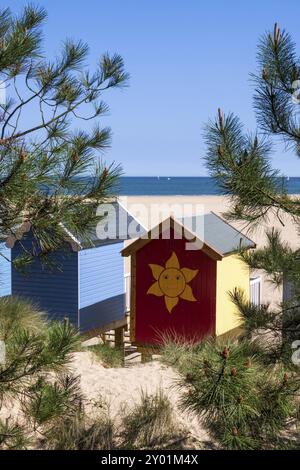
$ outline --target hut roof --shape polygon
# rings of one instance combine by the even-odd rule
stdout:
[[[99,222],[93,231],[86,238],[75,236],[69,228],[61,223],[61,225],[65,233],[65,239],[71,246],[74,251],[79,251],[85,248],[92,247],[125,240],[135,239],[145,233],[146,229],[142,225],[126,208],[120,201],[114,201],[99,206],[99,215],[103,215],[103,219]],[[29,232],[31,228],[30,222],[21,225],[18,229],[19,234],[18,238],[11,236],[3,238],[9,248],[13,248],[16,241],[23,236],[25,232]]]
[[[209,212],[198,216],[188,217],[180,221],[187,227],[201,240],[208,243],[212,247],[213,247],[224,256],[225,255],[236,251],[242,247],[243,249],[255,248],[255,243],[241,232],[219,216],[213,212]]]
[[[159,235],[165,231],[169,226],[176,231],[182,231],[183,235],[191,241],[199,242],[198,246],[211,257],[218,260],[229,254],[236,252],[241,248],[246,249],[255,248],[256,244],[249,238],[213,212],[197,216],[187,217],[183,219],[175,219],[171,216],[137,240],[126,247],[122,251],[122,256],[128,256],[155,238],[159,238]]]

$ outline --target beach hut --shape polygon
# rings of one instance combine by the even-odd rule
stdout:
[[[178,336],[193,340],[202,338],[207,335],[220,335],[231,332],[240,325],[234,306],[227,293],[237,287],[244,291],[246,299],[249,299],[249,268],[238,258],[237,251],[240,247],[247,249],[255,247],[255,243],[214,213],[209,213],[201,216],[185,218],[184,222],[171,217],[122,250],[122,256],[131,256],[131,294],[130,327],[131,341],[137,345],[154,344],[165,334]]]
[[[11,255],[11,251],[6,245],[5,240],[0,240],[0,297],[5,296],[9,296],[11,293],[11,264],[10,259]]]
[[[64,248],[50,255],[50,262],[43,266],[38,256],[23,273],[12,268],[11,285],[11,294],[29,299],[40,307],[51,319],[62,320],[66,318],[82,333],[89,332],[105,331],[126,325],[125,310],[125,295],[124,262],[120,252],[124,245],[124,241],[133,238],[142,233],[143,229],[126,208],[119,203],[114,203],[101,206],[101,211],[105,217],[91,236],[89,242],[75,237],[68,229],[64,227],[66,242]],[[14,240],[10,244],[12,261],[25,252],[24,250],[37,255],[41,248],[30,230],[22,236],[22,241]]]

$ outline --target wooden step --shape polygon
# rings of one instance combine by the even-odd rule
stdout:
[[[124,348],[124,352],[125,356],[128,356],[132,354],[137,352],[137,347],[133,346],[129,345],[131,346],[127,346]]]
[[[141,354],[137,352],[134,352],[130,354],[126,356],[125,355],[124,362],[125,367],[132,366],[130,365],[135,365],[139,363],[141,363],[141,358],[142,360]]]

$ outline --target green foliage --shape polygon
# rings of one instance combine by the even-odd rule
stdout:
[[[26,270],[37,256],[42,263],[54,268],[51,253],[65,246],[65,226],[77,237],[89,242],[99,220],[96,210],[100,204],[109,200],[116,193],[120,167],[114,163],[107,165],[101,158],[110,143],[110,129],[99,127],[99,120],[109,109],[103,101],[103,95],[109,90],[127,85],[128,78],[122,58],[118,55],[105,54],[100,57],[95,72],[86,69],[88,46],[81,41],[66,40],[62,45],[61,54],[52,60],[43,54],[43,26],[47,15],[43,8],[27,5],[19,15],[14,15],[8,8],[0,10],[0,70],[2,83],[6,88],[5,101],[0,103],[0,236],[19,245],[21,255],[13,261],[15,269]],[[63,416],[68,420],[80,406],[81,394],[75,379],[64,375],[64,370],[70,360],[71,354],[78,346],[79,336],[68,323],[48,323],[38,309],[29,303],[16,298],[0,299],[0,339],[5,341],[6,351],[5,363],[0,365],[0,403],[12,397],[28,418],[23,427],[16,423],[1,423],[0,436],[0,446],[4,448],[22,448],[26,446],[24,436],[32,436],[32,425],[42,433],[50,430]],[[23,240],[30,229],[38,242],[30,249],[24,247]],[[90,121],[92,125],[76,131],[79,121]],[[31,123],[27,113],[35,117],[35,122]]]
[[[25,301],[14,296],[15,297],[0,297],[0,339],[4,341],[13,335],[15,330],[22,328],[32,332],[36,332],[43,331],[46,324],[44,315],[40,310],[31,303]]]
[[[300,309],[293,304],[283,304],[281,308],[271,308],[270,305],[264,305],[256,306],[246,299],[244,293],[239,288],[228,294],[237,308],[237,314],[241,322],[243,322],[243,334],[247,339],[256,338],[255,343],[258,349],[260,360],[267,364],[282,362],[289,370],[298,370],[298,366],[291,361],[293,351],[292,347],[293,341],[299,337],[299,331],[298,327],[300,320]]]
[[[52,322],[48,328],[44,340],[44,347],[41,360],[44,360],[45,364],[49,363],[52,368],[57,367],[58,369],[65,364],[70,353],[77,349],[80,343],[80,336],[74,328],[67,320],[63,322]]]
[[[128,449],[158,448],[170,440],[170,438],[178,437],[178,430],[174,422],[172,408],[168,399],[160,389],[156,394],[150,395],[142,391],[140,403],[136,404],[123,418],[123,430],[121,434],[122,443],[120,447]]]
[[[258,52],[257,57],[259,70],[257,75],[252,75],[255,86],[254,104],[257,115],[258,123],[263,131],[269,134],[277,134],[283,137],[287,143],[293,146],[298,153],[299,133],[299,121],[298,110],[299,102],[291,99],[294,92],[293,82],[299,79],[300,73],[299,57],[296,52],[296,46],[290,35],[285,30],[281,30],[275,23],[274,30],[266,33],[261,39],[258,46]]]
[[[56,420],[54,424],[44,436],[43,448],[59,450],[86,450],[137,449],[146,448],[150,449],[166,447],[170,448],[179,440],[186,440],[186,435],[178,427],[174,419],[170,402],[162,392],[160,391],[153,395],[142,392],[140,402],[135,404],[132,409],[123,412],[119,417],[117,422],[112,420],[107,406],[96,404],[93,410],[93,418],[88,417],[83,407],[74,413],[67,416],[62,416]]]
[[[77,380],[65,374],[64,370],[70,360],[72,352],[78,348],[79,338],[77,333],[68,322],[60,323],[48,323],[39,310],[29,302],[14,297],[0,298],[0,338],[5,344],[5,360],[0,365],[0,407],[10,399],[13,399],[26,418],[23,425],[13,420],[4,423],[0,420],[0,448],[24,448],[28,446],[33,436],[34,429],[38,426],[42,426],[44,432],[52,425],[54,420],[61,416],[68,416],[81,406],[81,396]]]
[[[257,135],[251,136],[244,134],[243,127],[238,118],[231,114],[225,115],[219,110],[218,118],[206,126],[205,138],[207,146],[206,162],[211,175],[225,195],[231,196],[232,202],[232,208],[227,214],[228,218],[233,219],[244,220],[252,224],[257,223],[264,218],[273,210],[274,212],[288,204],[288,199],[285,188],[277,178],[280,174],[271,168],[269,159],[270,151],[270,144],[264,139],[259,140]],[[289,202],[289,211],[293,211],[294,205]]]
[[[66,323],[62,324],[54,323],[41,331],[35,332],[29,330],[22,327],[16,327],[6,339],[5,343],[6,349],[6,358],[5,363],[0,365],[0,397],[2,398],[7,394],[15,396],[21,394],[25,387],[30,385],[33,379],[46,372],[55,371],[61,371],[70,359],[70,353],[76,349],[78,342],[78,337],[76,333],[70,325]]]
[[[269,159],[271,144],[264,138],[260,138],[258,133],[252,137],[244,134],[243,127],[238,118],[231,114],[225,115],[219,110],[218,117],[206,127],[205,137],[207,142],[207,164],[211,173],[225,193],[232,197],[233,207],[229,213],[230,217],[258,223],[262,219],[267,220],[269,213],[273,212],[283,224],[284,213],[299,217],[299,197],[289,197],[283,183],[273,178],[279,175],[278,171],[272,169]],[[299,154],[300,131],[299,116],[298,110],[299,104],[297,89],[294,85],[294,81],[299,79],[300,68],[295,46],[289,34],[279,29],[276,23],[273,32],[267,32],[260,41],[258,48],[258,73],[252,76],[255,86],[254,103],[259,129],[266,135],[280,135],[286,144],[294,147]]]
[[[283,280],[284,276],[289,275],[287,276],[299,277],[300,273],[300,264],[295,256],[295,254],[288,244],[281,240],[280,232],[274,229],[266,231],[267,244],[265,248],[256,249],[255,251],[245,251],[241,252],[242,259],[253,269],[264,269],[275,286],[280,286]]]
[[[198,414],[220,444],[227,449],[249,449],[276,448],[284,439],[283,432],[297,420],[297,397],[299,393],[300,383],[298,375],[287,373],[282,367],[266,366],[257,353],[257,346],[246,341],[228,343],[224,340],[212,340],[206,340],[198,350],[197,358],[192,369],[179,380],[178,386],[182,393],[181,405],[184,410],[192,411]]]
[[[160,392],[153,396],[142,394],[141,402],[123,416],[118,426],[119,434],[106,408],[102,405],[97,407],[90,418],[85,409],[86,401],[81,394],[79,378],[65,372],[71,357],[71,353],[79,348],[79,336],[68,323],[48,322],[36,308],[28,302],[14,297],[0,299],[0,311],[4,312],[0,319],[0,339],[5,338],[6,352],[5,363],[0,365],[0,406],[11,400],[20,411],[22,416],[5,422],[0,420],[0,449],[21,449],[30,447],[53,449],[96,449],[131,448],[140,446],[155,447],[166,444],[177,432],[173,422],[171,405],[166,397]],[[120,350],[104,345],[91,348],[110,367],[117,367],[122,365],[123,356]]]
[[[267,434],[271,435],[274,439],[284,428],[288,419],[297,417],[297,402],[296,398],[299,392],[300,385],[300,381],[296,374],[288,374],[281,366],[273,372],[264,375],[264,380],[259,383],[260,401],[260,424]]]
[[[0,420],[0,449],[21,450],[26,449],[31,442],[26,433],[26,431],[23,427],[18,424],[12,423],[11,425],[10,420],[5,421]]]
[[[110,129],[99,127],[98,120],[109,110],[102,97],[109,90],[127,85],[128,78],[122,58],[118,55],[102,54],[94,73],[86,69],[88,46],[81,41],[66,40],[62,44],[61,54],[52,60],[43,54],[43,26],[47,15],[45,9],[28,5],[17,17],[8,9],[0,10],[0,71],[7,94],[5,102],[0,105],[0,234],[20,244],[21,254],[14,262],[16,269],[29,264],[37,254],[45,264],[48,260],[47,254],[64,246],[65,236],[62,223],[76,236],[89,241],[97,223],[102,218],[95,213],[99,204],[105,202],[116,193],[120,167],[114,163],[107,165],[102,159],[102,154],[110,145]],[[38,241],[38,251],[25,249],[21,240],[30,228]],[[90,130],[77,129],[79,121],[91,121]],[[32,125],[27,117],[28,112],[36,117]],[[86,175],[92,176],[87,180]]]
[[[197,367],[198,361],[198,357],[200,350],[201,352],[202,344],[200,343],[194,343],[185,341],[184,339],[179,337],[174,339],[167,336],[167,337],[162,338],[162,346],[160,350],[161,359],[165,364],[169,366],[174,367],[181,373],[185,375],[192,373],[194,368]]]
[[[92,420],[89,420],[83,412],[77,412],[72,416],[61,419],[46,435],[45,446],[47,449],[60,450],[109,450],[114,449],[114,425],[108,414],[104,412],[99,416]]]
[[[299,232],[300,197],[288,195],[284,181],[278,178],[279,172],[273,169],[270,162],[271,144],[268,138],[273,135],[279,135],[286,145],[293,147],[299,157],[300,137],[298,81],[300,77],[300,61],[296,53],[296,47],[289,34],[275,24],[274,30],[265,34],[258,44],[258,71],[252,78],[255,87],[254,100],[258,129],[253,136],[246,135],[238,118],[232,114],[225,115],[219,108],[217,118],[207,125],[205,135],[208,150],[206,160],[211,175],[217,182],[225,194],[231,198],[231,207],[226,217],[245,222],[248,229],[256,228],[262,222],[268,222],[271,214],[282,225],[289,219]],[[244,322],[244,336],[249,341],[256,337],[260,369],[249,385],[249,393],[258,400],[254,407],[258,417],[252,423],[247,414],[245,431],[238,422],[231,432],[224,431],[220,439],[226,448],[253,448],[260,447],[287,448],[287,443],[282,434],[291,432],[292,424],[299,425],[299,416],[295,411],[295,401],[299,396],[299,365],[292,363],[293,341],[299,340],[300,310],[299,298],[300,290],[300,275],[299,250],[292,249],[289,244],[282,241],[278,230],[271,228],[267,233],[267,245],[251,252],[241,250],[241,257],[251,269],[262,270],[275,287],[281,287],[284,281],[284,302],[276,306],[265,305],[257,306],[251,304],[238,289],[230,293],[231,299],[236,306],[240,317]],[[205,397],[194,392],[191,401],[203,405],[205,413]],[[276,434],[281,436],[276,442]]]
[[[27,395],[23,400],[23,411],[27,417],[32,419],[34,427],[46,425],[47,429],[52,426],[54,421],[58,418],[64,417],[65,420],[68,417],[73,417],[76,412],[81,409],[82,399],[79,383],[79,378],[63,374],[57,378],[56,382],[49,382],[44,377],[40,377],[27,391]]]
[[[103,344],[98,344],[88,347],[94,353],[104,366],[109,368],[112,367],[124,367],[124,352],[120,349],[115,347],[111,347],[109,344],[105,343]]]

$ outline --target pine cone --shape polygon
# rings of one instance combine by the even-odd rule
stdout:
[[[289,376],[287,372],[285,373],[283,378],[284,382],[287,382],[289,378]]]
[[[23,162],[24,162],[25,158],[26,158],[26,154],[23,148],[21,148],[19,156],[20,161]]]
[[[72,162],[77,162],[79,158],[78,152],[74,150],[73,150],[71,154],[71,159],[74,161]]]
[[[100,184],[104,183],[105,181],[105,180],[109,174],[109,170],[106,168],[105,167],[100,177]]]
[[[191,382],[194,380],[194,376],[191,374],[187,373],[186,376],[186,381]]]
[[[234,366],[234,368],[232,368],[231,372],[231,376],[234,376],[234,378],[237,374],[237,370]]]
[[[237,436],[238,434],[238,429],[235,427],[233,427],[232,430],[232,434],[233,436]]]
[[[222,357],[225,359],[227,359],[229,355],[229,348],[228,350],[227,346],[225,346],[221,354],[221,358]]]
[[[269,79],[269,74],[266,68],[264,68],[262,72],[262,79],[266,81]]]
[[[238,399],[238,403],[242,403],[244,399],[243,395],[239,395]]]

